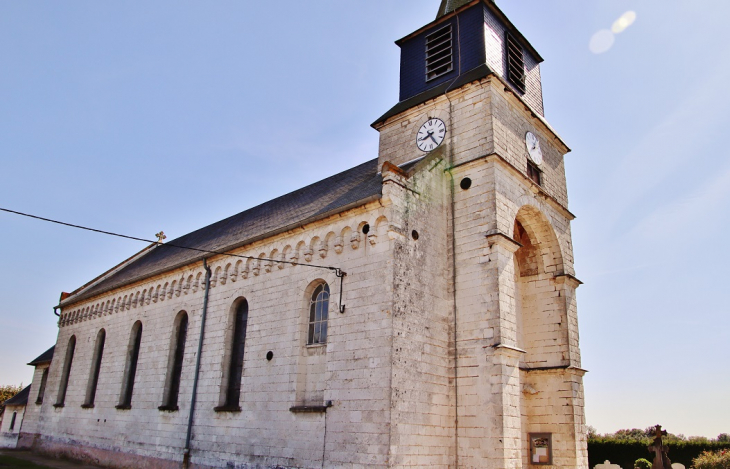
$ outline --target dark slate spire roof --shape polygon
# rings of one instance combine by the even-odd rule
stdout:
[[[27,403],[31,385],[29,385],[26,387],[17,394],[4,402],[4,406],[13,406],[26,405]]]
[[[453,11],[469,3],[474,0],[442,0],[438,12],[436,19],[440,18]]]
[[[27,364],[35,367],[37,365],[51,362],[54,354],[55,346],[54,345],[32,361]]]
[[[225,252],[320,219],[379,198],[382,191],[382,177],[377,170],[377,158],[348,170],[275,199],[158,246],[153,246],[147,253],[143,253],[122,266],[78,289],[60,303],[66,305],[184,266],[211,256],[210,253],[178,248],[173,246],[181,246],[209,251]]]

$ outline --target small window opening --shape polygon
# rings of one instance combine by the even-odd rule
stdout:
[[[89,379],[87,386],[87,392],[85,401],[82,407],[87,408],[94,406],[95,396],[97,388],[104,347],[105,341],[105,330],[101,329],[97,335],[95,346],[94,356],[93,356]]]
[[[310,312],[308,336],[308,345],[319,344],[324,344],[327,340],[328,314],[328,307],[330,291],[327,283],[322,283],[316,287],[312,295],[310,303]]]
[[[453,52],[452,25],[450,24],[426,36],[426,81],[432,80],[453,71]]]
[[[64,406],[67,389],[74,355],[76,340],[75,336],[73,336],[69,339],[63,368],[61,378],[57,400],[55,407],[62,407]]]
[[[118,409],[127,409],[131,408],[133,390],[142,336],[142,323],[138,320],[133,326],[130,336],[130,340],[127,351],[127,357],[123,379],[123,385],[119,403],[116,407]]]
[[[419,233],[415,230],[413,230],[411,234],[412,234],[412,239],[414,240],[418,240],[419,238]]]
[[[364,234],[368,234],[370,230],[370,225],[368,224],[366,224],[362,227],[362,231]]]
[[[266,355],[267,362],[272,360],[274,355],[272,351],[268,351]]]
[[[510,34],[506,32],[506,46],[507,68],[507,79],[520,93],[524,94],[526,90],[525,79],[525,67],[523,49],[519,42]]]
[[[13,412],[9,428],[10,431],[14,430],[15,423],[17,414],[17,412]]]
[[[40,384],[36,402],[36,404],[42,404],[46,386],[49,370],[49,368],[45,368],[43,371]]]
[[[470,178],[466,177],[461,180],[460,185],[461,189],[466,190],[467,190],[471,187],[472,183],[472,181]]]
[[[541,172],[539,168],[535,164],[528,160],[527,163],[527,172],[528,178],[538,185],[541,185]]]

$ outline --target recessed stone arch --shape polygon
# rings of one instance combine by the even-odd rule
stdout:
[[[265,262],[265,267],[264,265],[265,271],[266,273],[270,273],[272,271],[274,263],[272,260],[276,259],[279,255],[279,250],[275,248],[270,253],[267,260]]]
[[[536,257],[530,260],[531,269],[543,273],[549,273],[556,275],[564,273],[564,265],[562,251],[557,237],[551,223],[545,214],[534,205],[523,205],[516,214],[512,227],[512,238],[528,248],[521,254],[525,257],[528,253]]]
[[[233,270],[231,274],[231,280],[232,282],[236,282],[241,271],[241,269],[243,265],[243,260],[239,259],[240,260],[237,260],[233,268]]]
[[[281,260],[285,262],[289,262],[292,254],[292,249],[291,245],[287,245],[283,248],[281,256]],[[285,268],[288,264],[284,263],[279,263],[278,268],[281,269]]]
[[[306,243],[302,240],[297,243],[297,244],[295,249],[294,249],[290,258],[290,261],[294,263],[298,263],[300,259],[304,256],[304,252],[306,249]]]

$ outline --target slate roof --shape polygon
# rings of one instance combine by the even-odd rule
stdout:
[[[437,19],[453,11],[454,11],[471,2],[473,0],[442,0],[442,1],[437,14]]]
[[[37,365],[51,362],[54,354],[55,345],[44,352],[39,356],[30,362],[29,361],[28,365],[35,366]]]
[[[60,303],[67,305],[200,260],[212,254],[175,247],[180,246],[204,250],[221,252],[230,250],[348,209],[380,198],[382,191],[382,177],[377,171],[377,158],[340,173],[227,218],[156,247],[107,276],[80,288]]]
[[[4,402],[4,406],[23,406],[27,404],[28,399],[31,385],[29,385],[26,387],[17,394]]]

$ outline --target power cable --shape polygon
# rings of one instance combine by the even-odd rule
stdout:
[[[171,247],[205,253],[254,260],[262,260],[277,263],[297,265],[334,271],[337,277],[343,278],[345,274],[340,268],[328,266],[324,266],[281,260],[233,254],[219,251],[209,250],[167,243],[116,233],[64,222],[21,212],[0,207],[0,211],[6,212],[56,224],[118,237],[128,239],[155,244],[161,247]]]

